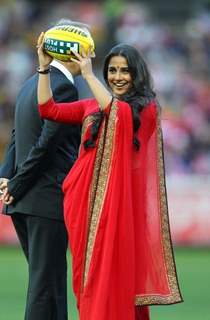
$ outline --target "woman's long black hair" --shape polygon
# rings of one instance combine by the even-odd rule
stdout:
[[[120,44],[114,47],[113,47],[105,58],[103,72],[104,80],[109,88],[108,79],[108,68],[111,58],[115,56],[123,56],[127,60],[129,72],[130,72],[132,80],[132,86],[130,90],[124,95],[119,98],[126,102],[130,105],[132,111],[134,135],[133,142],[137,150],[139,149],[140,143],[137,137],[137,132],[140,126],[140,113],[143,109],[149,102],[155,98],[155,94],[152,88],[152,82],[150,74],[146,64],[137,49],[129,45],[125,44]],[[95,114],[95,119],[91,129],[92,138],[84,142],[85,149],[86,148],[95,146],[95,141],[97,138],[99,129],[103,119],[103,112],[98,112],[100,113]]]

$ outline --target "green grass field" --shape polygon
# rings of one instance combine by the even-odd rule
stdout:
[[[181,288],[184,299],[184,303],[168,306],[156,306],[151,308],[151,320],[210,320],[210,249],[195,249],[177,248],[175,251],[175,255],[180,283]],[[22,252],[18,248],[8,247],[0,247],[0,320],[23,320],[27,278],[27,269]],[[75,306],[75,302],[71,289],[71,284],[69,280],[69,320],[78,320]],[[69,274],[69,279],[71,278]]]

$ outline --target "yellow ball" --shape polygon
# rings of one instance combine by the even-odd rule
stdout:
[[[89,47],[91,52],[91,56],[95,56],[95,47],[94,42],[89,32],[78,27],[67,25],[62,26],[57,26],[50,29],[45,32],[44,39],[44,48],[47,53],[54,58],[63,61],[69,61],[74,55],[75,51],[80,54],[82,53],[82,47],[87,54]]]

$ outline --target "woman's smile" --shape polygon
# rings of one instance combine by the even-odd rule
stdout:
[[[114,95],[119,96],[123,95],[129,91],[132,86],[132,80],[126,58],[122,56],[115,56],[110,59],[110,62],[108,68],[108,80],[109,86],[114,94]]]

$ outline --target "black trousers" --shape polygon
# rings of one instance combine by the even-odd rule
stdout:
[[[15,228],[26,258],[28,263],[29,279],[25,314],[25,320],[67,320],[67,262],[66,258],[67,244],[67,234],[65,226],[62,221],[45,218],[17,213],[11,216]]]

